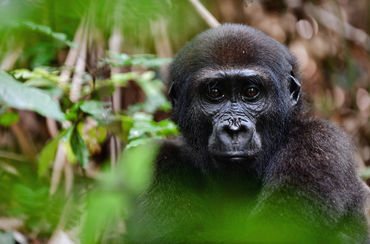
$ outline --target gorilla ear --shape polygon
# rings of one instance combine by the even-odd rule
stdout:
[[[292,72],[290,76],[289,87],[290,95],[290,99],[292,106],[293,106],[297,104],[300,98],[300,94],[301,86],[300,82],[294,77],[294,73]]]
[[[168,94],[171,99],[173,106],[175,106],[177,102],[177,92],[175,90],[175,86],[173,81],[169,89]]]

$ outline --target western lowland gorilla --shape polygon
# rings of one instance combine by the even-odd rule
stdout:
[[[365,215],[365,204],[367,197],[367,189],[356,174],[353,154],[354,148],[344,132],[332,123],[312,116],[306,108],[302,95],[297,61],[287,48],[263,33],[250,27],[236,24],[226,24],[199,34],[178,53],[169,68],[170,95],[173,106],[173,119],[179,126],[183,136],[163,141],[156,163],[154,179],[148,190],[139,197],[135,212],[128,223],[128,240],[134,243],[202,243],[206,242],[243,243],[365,243],[369,240]]]

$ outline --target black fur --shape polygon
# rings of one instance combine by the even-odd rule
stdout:
[[[140,197],[136,212],[129,223],[129,238],[132,242],[185,243],[201,242],[248,243],[262,242],[299,243],[366,243],[368,238],[364,207],[366,199],[366,189],[356,174],[354,166],[353,147],[345,134],[336,126],[326,121],[314,118],[307,113],[304,102],[300,97],[300,90],[298,66],[295,58],[285,47],[266,35],[250,27],[232,24],[227,24],[203,32],[186,45],[175,58],[170,67],[171,96],[173,104],[173,119],[180,126],[183,136],[169,141],[164,141],[157,161],[155,178],[149,190]],[[216,85],[222,87],[225,96],[209,101],[206,85],[214,80],[213,75],[217,81]],[[253,83],[258,78],[257,87],[260,93],[256,99],[242,102],[240,94]]]

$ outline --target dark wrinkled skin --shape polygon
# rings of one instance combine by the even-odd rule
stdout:
[[[368,190],[357,176],[354,168],[353,147],[345,134],[336,126],[329,122],[314,118],[307,113],[301,92],[298,67],[295,57],[282,45],[257,30],[246,26],[226,24],[200,34],[185,46],[175,58],[170,67],[170,94],[173,105],[173,119],[180,127],[183,136],[163,142],[156,164],[156,171],[152,185],[138,200],[137,208],[128,225],[128,240],[137,243],[147,242],[170,243],[218,242],[307,243],[367,243],[368,236],[364,207]]]

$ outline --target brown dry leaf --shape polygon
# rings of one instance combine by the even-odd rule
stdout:
[[[335,107],[337,108],[341,108],[344,104],[346,99],[346,95],[344,89],[336,85],[335,84],[333,91]]]
[[[361,111],[363,111],[367,110],[370,106],[370,98],[369,94],[365,89],[361,88],[360,87],[357,91],[356,96],[356,103],[358,107]]]
[[[298,33],[302,38],[307,39],[311,39],[313,35],[313,27],[309,21],[303,19],[296,22],[296,29]]]

